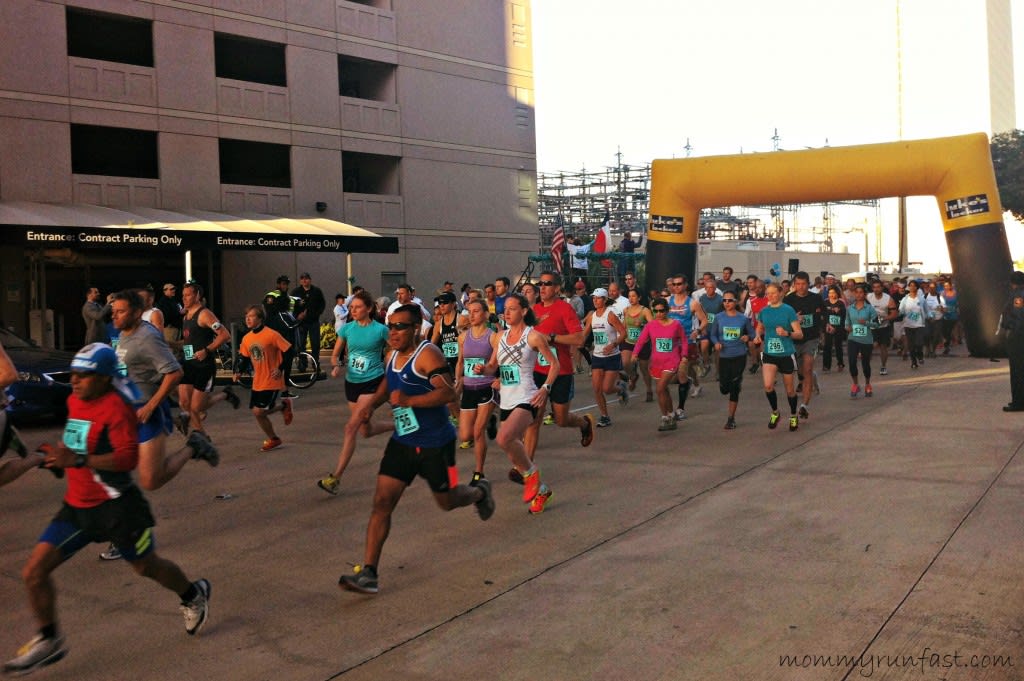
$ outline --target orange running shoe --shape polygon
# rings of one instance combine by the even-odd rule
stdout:
[[[281,447],[283,443],[281,439],[276,437],[264,440],[262,445],[259,451],[265,452]]]
[[[524,475],[524,481],[523,502],[526,503],[533,501],[540,491],[541,486],[539,469],[535,469],[533,473],[528,475]]]
[[[546,484],[542,484],[539,492],[530,504],[528,510],[530,514],[539,514],[543,512],[547,503],[552,496],[552,492]]]

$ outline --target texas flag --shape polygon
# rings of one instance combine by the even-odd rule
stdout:
[[[591,252],[595,254],[608,253],[613,250],[609,225],[610,219],[610,214],[606,209],[602,225],[598,231]],[[607,259],[601,261],[602,266],[608,268],[612,267],[612,262]]]

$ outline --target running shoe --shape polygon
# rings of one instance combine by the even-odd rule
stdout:
[[[662,432],[672,430],[675,425],[675,423],[671,416],[662,415],[661,419],[660,424],[657,431]]]
[[[186,632],[190,635],[196,635],[207,620],[209,612],[209,601],[211,593],[211,586],[208,580],[200,579],[193,583],[198,593],[191,601],[182,603],[180,608],[185,620]]]
[[[800,418],[805,420],[809,418],[809,411],[808,407],[805,403],[801,403],[799,407],[798,414]]]
[[[473,448],[474,442],[471,438],[470,440],[464,441],[460,443],[459,448],[465,450]]]
[[[627,406],[629,402],[629,390],[626,381],[618,381],[619,393],[619,401],[621,406]]]
[[[860,392],[860,386],[857,384],[852,384],[850,392],[850,397],[856,399]]]
[[[293,420],[294,414],[292,402],[291,398],[284,398],[282,401],[282,411],[284,419],[284,424],[287,426],[291,424]]]
[[[317,486],[329,494],[336,496],[339,495],[340,479],[329,473],[323,478],[317,481]]]
[[[747,372],[752,375],[756,373],[759,367],[760,366],[758,362],[754,362],[750,367]]]
[[[913,360],[911,366],[912,369],[918,369],[919,366],[917,361],[915,360]]]
[[[513,467],[508,473],[508,477],[511,482],[518,484],[524,484],[524,479],[522,473]]]
[[[590,413],[583,415],[584,423],[580,428],[581,434],[581,445],[584,447],[588,447],[594,441],[595,425],[595,419]]]
[[[110,543],[107,549],[99,554],[100,559],[106,561],[112,561],[119,560],[123,557],[121,553],[113,543]]]
[[[230,386],[227,386],[222,390],[225,395],[225,399],[235,410],[239,409],[241,401],[239,397],[233,391]]]
[[[485,478],[482,472],[474,472],[470,481],[469,486],[472,487],[476,486],[480,480],[485,479]]]
[[[703,386],[697,385],[691,389],[690,394],[690,398],[696,398],[700,397],[703,391]]]
[[[596,427],[601,428],[607,427],[612,425],[612,422],[609,416],[601,416],[596,423]]]
[[[530,514],[534,515],[542,513],[544,510],[546,505],[552,496],[552,492],[547,484],[542,484],[539,492],[529,505],[528,510]]]
[[[654,399],[653,392],[649,391],[647,391],[645,397],[645,402],[650,403],[654,401]]]
[[[181,411],[177,416],[175,424],[176,428],[183,436],[187,436],[190,422],[190,415]]]
[[[768,425],[769,429],[774,429],[777,427],[780,416],[779,412],[772,412]]]
[[[944,349],[942,353],[943,356],[949,356],[950,354],[951,348],[947,345]]]
[[[185,445],[193,449],[192,459],[201,460],[205,461],[212,467],[218,466],[220,459],[219,453],[212,443],[209,437],[205,432],[196,430],[189,435]]]
[[[792,432],[797,430],[799,426],[799,420],[796,415],[792,415],[789,419],[789,431]]]
[[[281,447],[283,443],[281,439],[277,437],[266,439],[264,440],[260,449],[261,452],[266,452]]]
[[[339,580],[339,586],[344,589],[366,594],[374,594],[378,593],[378,577],[375,569],[371,567],[365,567],[355,564],[352,575],[343,575]]]
[[[496,414],[492,413],[489,418],[486,426],[487,434],[488,438],[492,440],[496,438],[498,431],[498,418]]]
[[[686,415],[684,410],[678,407],[673,413],[673,419],[676,421],[682,421],[686,419]]]
[[[841,371],[845,370],[845,365],[841,363],[840,363],[836,366],[838,366],[838,370]]]
[[[870,384],[866,384],[864,389],[865,397],[869,398],[873,396],[873,390],[871,385]]]
[[[492,494],[490,482],[484,478],[474,479],[475,486],[483,491],[483,495],[480,500],[474,503],[481,520],[485,521],[492,517],[495,510],[495,502]]]
[[[535,468],[534,472],[524,476],[524,488],[522,497],[524,503],[530,503],[537,495],[541,486],[539,469]]]
[[[4,674],[21,675],[27,674],[37,669],[57,662],[65,657],[67,650],[64,637],[60,635],[50,638],[44,638],[41,634],[37,634],[34,638],[19,648],[17,656],[4,664],[3,668]]]
[[[729,430],[736,429],[737,426],[734,417],[728,417],[724,427],[725,430]]]
[[[883,366],[882,366],[879,371],[880,375],[888,375],[887,367]]]
[[[555,422],[553,416],[549,413],[544,417],[543,421],[543,425],[553,425]]]

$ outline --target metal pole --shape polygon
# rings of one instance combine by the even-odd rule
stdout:
[[[350,252],[346,254],[346,273],[347,291],[347,295],[352,295],[353,291],[352,262],[352,253]]]
[[[192,279],[192,255],[191,250],[187,250],[185,254],[185,278],[186,282],[191,281]]]

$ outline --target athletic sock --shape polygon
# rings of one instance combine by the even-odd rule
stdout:
[[[776,391],[773,389],[766,392],[766,396],[768,400],[773,412],[778,412],[778,402],[777,395]]]
[[[797,409],[798,399],[796,395],[791,396],[787,396],[788,401],[791,409],[791,415],[796,414]]]
[[[688,381],[685,383],[678,385],[678,395],[679,409],[685,410],[685,405],[689,392],[691,383]]]

